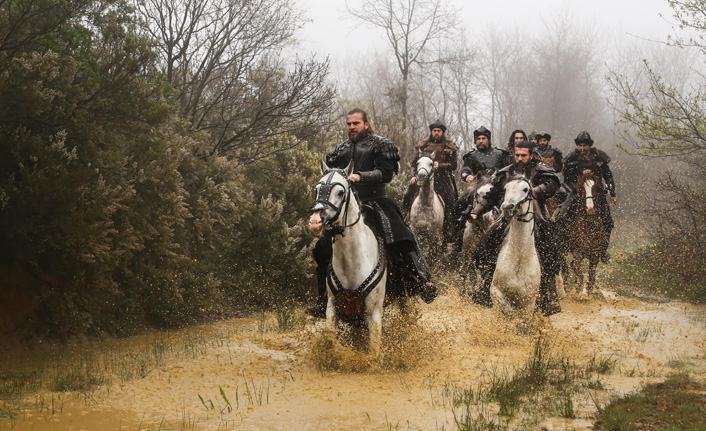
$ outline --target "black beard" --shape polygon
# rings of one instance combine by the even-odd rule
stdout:
[[[530,166],[532,158],[524,164],[520,164],[516,162],[514,163],[514,167],[513,171],[516,173],[522,173],[527,177],[529,177],[531,170]]]
[[[359,141],[367,137],[369,134],[367,129],[365,129],[356,135],[354,137],[349,134],[349,139],[354,143]]]
[[[435,138],[432,134],[430,137],[430,141],[433,143],[442,143],[444,140],[444,135],[442,134],[439,138]]]

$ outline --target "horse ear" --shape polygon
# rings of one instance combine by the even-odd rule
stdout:
[[[326,170],[328,169],[326,165],[323,160],[320,160],[320,172],[322,176],[323,176]]]
[[[350,176],[353,171],[353,167],[354,163],[352,158],[349,163],[346,167],[345,169],[345,173],[347,178],[350,177]]]
[[[435,151],[431,153],[430,158],[433,160],[435,157],[436,151]]]

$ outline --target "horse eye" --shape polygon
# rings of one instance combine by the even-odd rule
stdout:
[[[344,193],[342,190],[338,192],[338,196],[341,197],[345,194]]]

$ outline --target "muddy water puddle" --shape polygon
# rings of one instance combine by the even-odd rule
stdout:
[[[16,402],[15,416],[0,418],[0,430],[230,430],[382,430],[395,429],[452,430],[465,411],[460,399],[490,388],[493,382],[522,368],[532,353],[539,335],[551,343],[551,354],[582,370],[603,363],[608,369],[602,374],[595,372],[585,379],[600,381],[593,390],[572,393],[573,418],[562,418],[560,409],[546,408],[552,396],[530,395],[521,410],[510,417],[499,416],[497,402],[475,401],[469,409],[473,418],[483,414],[513,429],[589,429],[597,402],[606,402],[612,394],[629,392],[645,382],[659,381],[674,371],[686,370],[697,378],[706,378],[706,308],[678,303],[655,304],[616,297],[589,300],[570,295],[562,303],[563,313],[525,326],[460,299],[452,293],[441,297],[431,305],[418,304],[412,322],[393,309],[386,311],[384,341],[388,347],[381,363],[328,337],[321,322],[309,320],[303,328],[283,333],[277,331],[275,319],[241,319],[170,333],[80,346],[46,353],[64,361],[67,356],[79,357],[95,352],[93,358],[106,372],[98,389],[51,393],[38,390]],[[17,356],[3,358],[2,370],[29,364],[32,360]]]

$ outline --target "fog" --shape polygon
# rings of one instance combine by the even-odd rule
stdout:
[[[598,0],[590,2],[551,0],[535,0],[531,1],[503,0],[489,2],[453,0],[448,3],[459,12],[457,16],[462,28],[474,35],[487,32],[504,31],[511,27],[539,28],[553,14],[567,10],[577,21],[595,28],[597,32],[609,32],[615,35],[614,43],[622,43],[631,38],[642,38],[663,41],[672,30],[672,11],[666,0]],[[348,59],[353,56],[373,50],[388,48],[380,45],[385,36],[381,31],[372,29],[353,20],[347,12],[345,0],[295,0],[294,5],[303,10],[308,21],[298,35],[301,50],[313,52],[322,56],[330,55],[334,61]],[[352,6],[356,3],[349,1]]]

